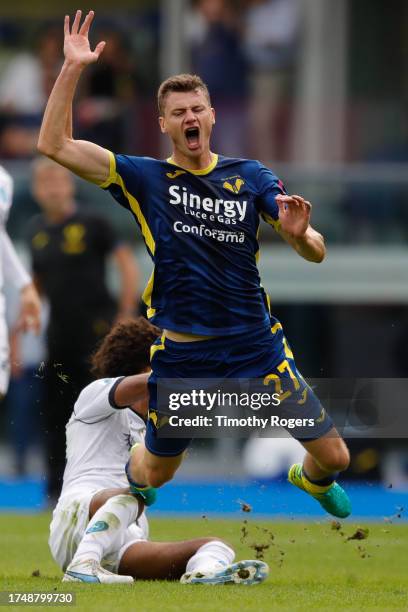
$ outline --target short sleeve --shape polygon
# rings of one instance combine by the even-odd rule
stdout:
[[[109,151],[110,161],[110,170],[108,179],[103,183],[99,185],[101,188],[109,191],[116,201],[127,209],[131,209],[131,199],[134,198],[138,199],[141,195],[142,183],[142,170],[144,158],[119,154],[114,154]]]
[[[78,398],[74,406],[74,418],[85,423],[95,423],[108,417],[117,412],[120,408],[114,403],[114,394],[117,386],[122,381],[124,377],[110,378],[96,380],[83,389]]]
[[[279,230],[279,209],[275,199],[277,195],[283,195],[287,193],[281,180],[270,170],[261,164],[259,164],[257,179],[258,189],[258,200],[260,213],[265,222],[273,226],[275,230]]]
[[[138,224],[147,247],[150,254],[154,254],[155,243],[150,229],[146,220],[148,216],[148,210],[147,199],[144,195],[144,186],[147,167],[152,161],[150,158],[129,156],[125,155],[116,155],[110,153],[110,174],[108,179],[100,185],[103,189],[107,189],[117,202],[127,209],[132,212]]]

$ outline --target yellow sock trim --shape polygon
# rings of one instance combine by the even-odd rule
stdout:
[[[311,482],[310,482],[303,472],[302,474],[302,483],[304,487],[305,490],[309,493],[313,494],[324,493],[328,491],[333,485],[335,483],[332,483],[328,485],[321,486]]]

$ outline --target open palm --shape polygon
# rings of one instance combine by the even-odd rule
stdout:
[[[80,28],[82,11],[77,10],[70,32],[70,20],[69,16],[65,16],[64,25],[64,54],[67,61],[86,66],[97,61],[105,46],[105,41],[99,42],[94,51],[91,51],[88,37],[90,26],[94,17],[94,12],[90,11],[85,18]]]
[[[311,203],[296,195],[290,196],[279,195],[275,198],[279,208],[279,219],[282,230],[286,233],[295,238],[302,238],[305,234],[310,222],[311,210]]]

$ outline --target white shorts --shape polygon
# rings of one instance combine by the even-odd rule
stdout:
[[[102,489],[98,489],[91,492],[78,493],[71,496],[65,496],[58,503],[53,513],[53,517],[50,526],[50,535],[48,541],[52,556],[63,572],[72,560],[89,522],[89,505],[94,495]],[[106,569],[117,574],[122,556],[129,546],[136,542],[148,540],[148,522],[144,512],[136,522],[130,525],[123,533],[117,543],[114,551],[110,551],[102,560],[101,565]]]

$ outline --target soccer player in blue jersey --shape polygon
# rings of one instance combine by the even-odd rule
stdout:
[[[81,24],[81,12],[77,11],[71,28],[69,17],[65,17],[64,64],[48,101],[39,138],[39,150],[85,179],[108,189],[114,198],[132,213],[141,230],[148,251],[154,261],[154,271],[143,296],[151,320],[165,331],[152,348],[149,416],[145,444],[136,448],[127,467],[129,481],[149,505],[154,500],[154,488],[172,479],[181,462],[190,440],[160,438],[157,434],[157,381],[161,378],[259,378],[292,384],[291,401],[297,403],[302,417],[312,418],[315,424],[309,438],[300,440],[306,450],[304,463],[293,465],[289,472],[289,481],[318,500],[326,510],[336,516],[345,517],[351,512],[349,497],[336,481],[338,473],[349,465],[349,453],[331,420],[299,373],[279,322],[270,316],[256,265],[259,246],[256,240],[261,216],[305,259],[319,264],[325,257],[324,238],[310,226],[311,204],[299,195],[287,195],[279,178],[257,161],[227,158],[210,151],[210,136],[216,117],[206,85],[196,75],[176,75],[160,85],[158,96],[160,129],[171,138],[173,154],[168,160],[116,155],[95,144],[73,139],[71,122],[72,102],[79,77],[86,66],[98,60],[105,43],[101,41],[92,52],[87,38],[94,13],[90,11]]]

